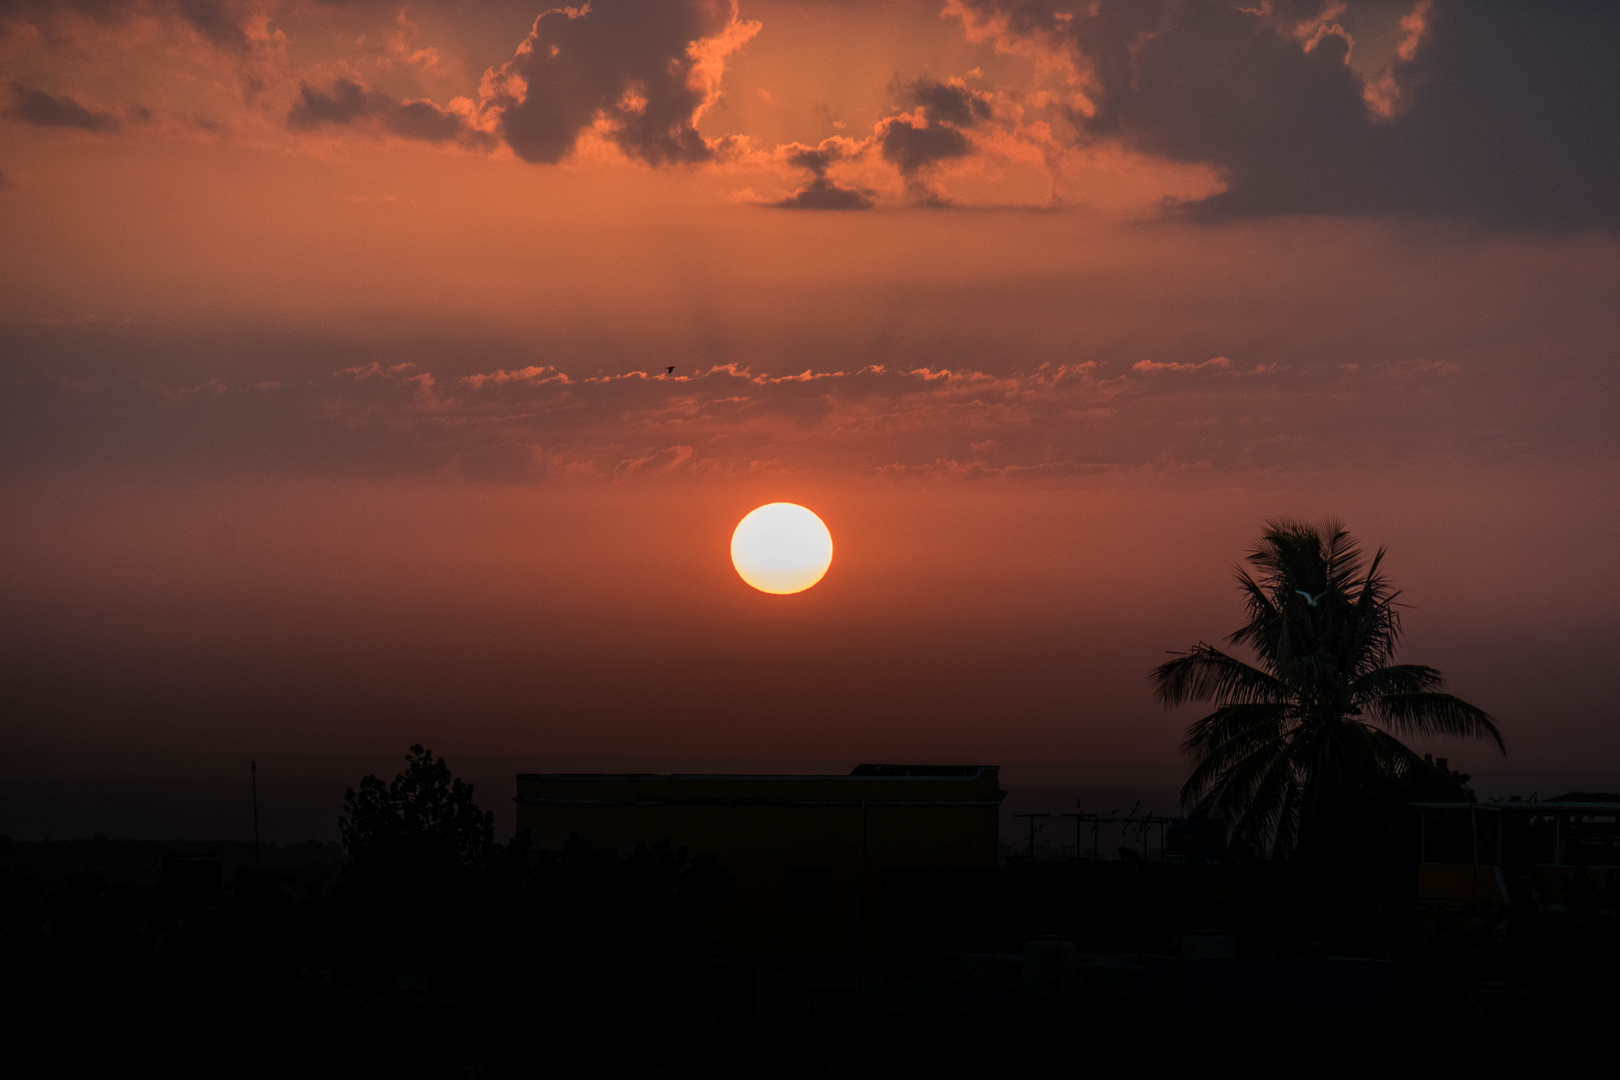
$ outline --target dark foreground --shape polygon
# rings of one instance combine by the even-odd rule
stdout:
[[[1056,937],[1027,939],[1046,915],[1030,897],[1057,882],[1140,873],[1117,864],[1011,867],[1000,939],[949,942],[935,954],[760,961],[717,957],[706,946],[707,907],[727,886],[713,866],[658,849],[623,857],[577,845],[562,853],[532,854],[516,843],[475,873],[369,882],[343,872],[335,845],[266,846],[255,867],[244,844],[219,861],[172,845],[93,842],[3,845],[0,939],[15,1031],[71,1069],[159,1061],[172,1071],[373,1071],[442,1076],[710,1075],[723,1076],[1070,1075],[1105,1064],[1131,1066],[1221,1061],[1309,1068],[1349,1061],[1496,1064],[1525,1055],[1551,1066],[1610,1041],[1620,997],[1618,919],[1599,893],[1553,910],[1421,912],[1398,874],[1316,869],[1186,868],[1168,890],[1115,905],[1111,942],[1088,941],[1086,926],[1055,925]]]

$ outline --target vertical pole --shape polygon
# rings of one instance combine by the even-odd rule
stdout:
[[[254,832],[255,878],[262,874],[262,862],[260,850],[260,841],[259,818],[257,804],[256,771],[256,759],[250,762]]]
[[[1420,863],[1427,863],[1426,831],[1427,811],[1424,807],[1419,809],[1420,833],[1420,846],[1419,859]]]
[[[1472,860],[1473,865],[1477,867],[1479,862],[1478,857],[1478,842],[1477,813],[1475,809],[1470,808],[1469,812],[1470,816],[1470,825]]]

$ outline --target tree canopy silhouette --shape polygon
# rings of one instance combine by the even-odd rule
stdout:
[[[1257,572],[1237,571],[1249,619],[1226,640],[1254,652],[1253,665],[1203,642],[1153,670],[1151,676],[1164,706],[1213,699],[1216,709],[1190,726],[1183,748],[1197,763],[1182,791],[1183,806],[1196,816],[1215,816],[1229,823],[1235,850],[1286,859],[1331,828],[1370,791],[1382,791],[1430,778],[1451,780],[1401,742],[1397,736],[1468,736],[1489,739],[1505,752],[1500,732],[1487,712],[1443,691],[1440,671],[1428,666],[1392,662],[1402,632],[1395,591],[1381,572],[1384,548],[1365,564],[1360,549],[1341,524],[1332,520],[1319,527],[1283,520],[1270,522],[1248,559]]]
[[[493,813],[481,811],[473,800],[473,786],[453,776],[445,761],[419,744],[410,748],[405,769],[388,785],[372,774],[362,780],[359,791],[347,789],[338,825],[355,874],[372,881],[401,878],[453,880],[482,867],[494,851]]]

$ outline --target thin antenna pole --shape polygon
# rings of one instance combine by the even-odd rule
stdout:
[[[252,807],[253,812],[254,834],[255,877],[259,877],[262,872],[262,863],[260,849],[260,840],[259,819],[257,803],[256,768],[256,759],[251,761]]]

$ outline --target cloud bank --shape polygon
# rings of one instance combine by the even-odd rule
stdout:
[[[725,119],[722,86],[737,54],[770,28],[736,0],[601,0],[541,10],[503,60],[455,73],[457,6],[425,0],[439,45],[414,42],[421,29],[389,5],[267,0],[5,0],[0,5],[0,74],[10,86],[9,122],[114,137],[180,135],[291,139],[382,138],[511,155],[543,167],[581,156],[647,167],[720,169],[771,186],[748,201],[793,210],[850,210],[902,205],[1008,205],[992,178],[1024,169],[1046,176],[1049,206],[1096,205],[1106,188],[1139,212],[1209,222],[1305,215],[1449,218],[1492,227],[1549,231],[1620,228],[1620,81],[1613,74],[1620,5],[1580,2],[1517,4],[1447,0],[1100,0],[1079,6],[1057,0],[945,0],[939,9],[888,10],[891,31],[944,14],[989,66],[894,75],[888,107],[829,138],[825,130],[769,142]],[[1179,169],[1208,177],[1204,183],[1170,182]]]
[[[1224,2],[1168,3],[1104,0],[1078,7],[1049,0],[951,0],[970,35],[1028,55],[1067,75],[1074,95],[1062,110],[1080,142],[1112,140],[1152,157],[1217,166],[1226,190],[1184,208],[1190,218],[1220,220],[1303,214],[1364,214],[1457,217],[1495,225],[1539,228],[1620,227],[1620,128],[1611,119],[1620,109],[1620,81],[1613,76],[1620,6],[1579,2],[1526,4],[1417,1],[1399,22],[1403,36],[1383,69],[1369,78],[1350,65],[1356,14],[1379,14],[1379,6],[1278,1],[1252,5]]]
[[[17,379],[0,389],[4,455],[14,463],[84,460],[151,466],[171,457],[182,466],[270,472],[445,474],[475,480],[606,479],[671,472],[733,474],[770,470],[959,478],[1036,475],[1114,466],[1267,468],[1332,463],[1404,453],[1463,452],[1471,447],[1468,429],[1435,427],[1472,381],[1467,364],[1427,359],[1318,367],[1258,364],[1219,356],[1203,360],[1047,365],[1025,372],[885,366],[770,373],[730,363],[667,376],[662,367],[585,377],[542,363],[445,376],[408,362],[371,361],[315,378],[216,378],[170,383],[112,375]]]
[[[288,113],[287,122],[291,128],[308,131],[332,127],[348,127],[374,123],[383,131],[404,139],[433,143],[459,142],[476,147],[492,145],[494,141],[490,134],[473,127],[468,112],[442,108],[428,100],[399,101],[379,92],[369,90],[354,80],[339,77],[329,92],[320,91],[306,83],[301,85],[298,100]]]

